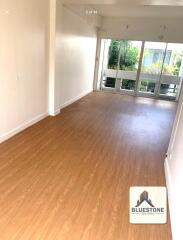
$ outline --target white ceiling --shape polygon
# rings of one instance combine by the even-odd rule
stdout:
[[[62,0],[63,3],[71,9],[81,15],[84,15],[86,10],[97,10],[100,16],[109,17],[167,17],[169,18],[174,17],[183,18],[183,0]]]

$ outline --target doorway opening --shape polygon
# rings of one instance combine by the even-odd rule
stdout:
[[[158,98],[164,98],[170,100],[174,100],[178,101],[183,77],[183,44],[175,43],[140,41],[123,40],[101,39],[100,58],[98,80],[98,90],[115,92],[139,96]]]

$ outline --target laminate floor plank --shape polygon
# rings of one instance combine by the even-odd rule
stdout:
[[[135,225],[129,224],[128,208],[129,204],[129,187],[142,185],[155,186],[165,186],[164,162],[176,109],[176,103],[167,101],[125,96],[118,94],[95,92],[88,95],[77,102],[62,110],[57,117],[48,117],[0,145],[0,240],[171,240],[170,221],[163,225]]]

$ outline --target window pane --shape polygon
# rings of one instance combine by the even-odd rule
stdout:
[[[107,77],[105,81],[105,87],[115,88],[116,78],[113,78]]]
[[[140,77],[139,92],[141,92],[149,94],[155,94],[155,92],[158,88],[159,81],[161,73],[164,57],[166,47],[166,43],[158,42],[145,42],[144,52],[142,62]],[[167,57],[166,61],[169,61],[169,55],[167,55]]]
[[[142,43],[141,41],[135,41],[125,40],[121,40],[120,43],[120,49],[119,66],[118,77],[120,77],[122,81],[121,82],[121,90],[127,90],[134,91],[135,89],[137,74],[138,67],[139,65],[139,61]]]
[[[142,73],[155,74],[159,75],[161,71],[162,67],[163,61],[166,45],[166,43],[154,42],[146,42],[145,45],[143,59],[142,63],[142,67],[141,71]]]
[[[115,88],[117,72],[118,60],[119,49],[120,45],[119,41],[115,40],[107,39],[102,39],[101,44],[100,62],[99,65],[99,71],[101,71],[101,74],[99,74],[99,80],[101,81],[100,88],[105,90],[105,88],[108,88],[109,91],[111,87],[113,89]]]
[[[109,41],[108,52],[109,50],[108,55],[108,69],[117,69],[118,67],[118,63],[120,48],[120,41],[116,40],[109,40],[110,42]]]
[[[181,75],[180,71],[183,55],[183,44],[178,44],[168,43],[167,47],[167,51],[165,59],[165,61],[163,69],[163,74],[168,75],[178,76]]]
[[[122,81],[121,89],[128,90],[135,90],[135,81],[134,80],[124,79]]]
[[[119,66],[120,70],[137,71],[139,62],[140,53],[141,49],[141,45],[142,43],[138,41],[121,40],[120,42],[121,46],[120,55],[120,62]]]
[[[161,84],[160,89],[160,94],[165,95],[171,97],[176,97],[177,91],[177,85],[173,84]]]
[[[148,80],[144,80],[140,82],[140,89],[138,89],[142,92],[150,93],[154,93],[155,91],[155,83],[153,82],[149,82]]]

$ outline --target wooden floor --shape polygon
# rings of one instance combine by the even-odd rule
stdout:
[[[0,145],[0,240],[137,240],[170,240],[170,224],[160,225],[129,225],[128,208],[128,198],[129,187],[133,185],[165,185],[163,164],[176,108],[176,104],[171,102],[126,96],[107,93],[93,93],[63,110],[61,114],[54,118],[49,117],[6,142]]]

